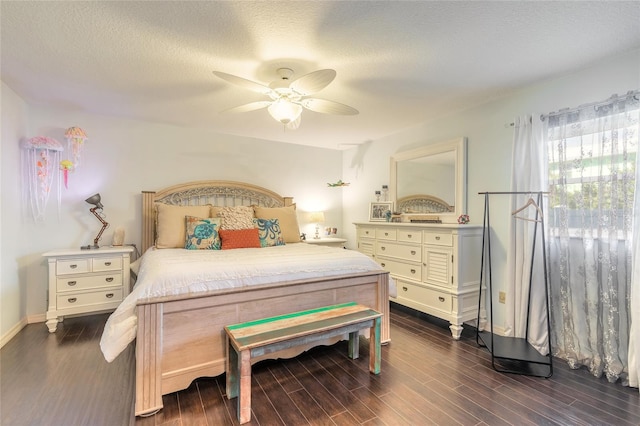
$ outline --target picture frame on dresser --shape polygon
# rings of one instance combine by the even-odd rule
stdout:
[[[378,222],[387,221],[387,212],[393,212],[393,202],[371,202],[369,210],[369,221]]]

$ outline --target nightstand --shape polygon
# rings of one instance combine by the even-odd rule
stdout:
[[[344,248],[345,244],[347,240],[340,238],[323,238],[317,239],[309,238],[305,240],[306,243],[334,247],[340,247]]]
[[[48,274],[49,296],[46,325],[51,333],[56,331],[58,322],[62,320],[65,315],[71,315],[103,311],[114,310],[130,292],[130,256],[134,249],[131,245],[117,247],[102,247],[98,249],[83,250],[79,249],[64,249],[47,252],[42,255],[48,259]]]

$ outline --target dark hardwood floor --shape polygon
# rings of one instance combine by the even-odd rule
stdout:
[[[446,323],[393,305],[391,313],[391,343],[383,348],[382,373],[378,376],[368,373],[368,343],[362,338],[359,360],[348,359],[346,341],[330,347],[318,347],[294,359],[264,362],[254,366],[252,380],[252,425],[259,425],[557,425],[640,425],[640,395],[638,390],[594,378],[585,370],[571,370],[561,361],[554,362],[554,375],[549,379],[498,373],[491,368],[490,357],[485,349],[476,346],[474,330],[466,328],[460,341],[452,341]],[[236,425],[236,400],[226,400],[224,376],[198,379],[187,390],[164,396],[164,409],[153,417],[133,418],[134,353],[131,347],[110,364],[103,360],[98,343],[107,314],[66,319],[56,334],[49,334],[44,324],[33,324],[26,327],[0,351],[0,421],[3,426],[24,425]]]

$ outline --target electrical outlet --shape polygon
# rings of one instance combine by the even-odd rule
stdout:
[[[500,291],[499,294],[499,300],[498,298],[499,303],[500,303],[504,304],[506,300],[506,292],[502,291]]]

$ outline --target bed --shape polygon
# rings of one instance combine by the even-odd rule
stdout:
[[[271,247],[230,250],[186,250],[174,247],[161,248],[166,225],[160,218],[161,212],[167,209],[232,208],[251,205],[256,216],[280,215],[280,223],[286,223],[295,211],[293,199],[254,185],[227,181],[200,181],[173,186],[159,191],[142,193],[142,256],[137,283],[131,294],[109,318],[100,345],[109,362],[134,338],[136,350],[135,415],[140,416],[153,414],[163,407],[162,395],[187,388],[195,378],[217,376],[225,372],[225,325],[345,302],[357,302],[383,313],[382,342],[389,343],[389,275],[367,257],[357,252],[294,242],[290,230],[286,244]],[[253,260],[244,269],[251,270],[263,266],[270,272],[250,284],[243,270],[236,272],[244,277],[239,286],[229,285],[221,278],[219,287],[212,288],[201,285],[201,281],[209,284],[209,278],[187,282],[190,278],[184,280],[184,289],[177,292],[164,293],[159,290],[147,290],[146,284],[172,274],[164,265],[193,262],[192,269],[202,276],[213,273],[203,269],[206,262],[226,269],[220,274],[226,274],[232,258],[246,256]],[[299,255],[307,259],[293,277],[288,273],[297,267],[283,262]],[[309,349],[310,345],[294,348],[278,353],[278,357],[289,358]],[[320,260],[326,257],[336,267],[332,273]],[[130,335],[119,335],[114,331],[120,326]],[[332,345],[345,336],[322,342]],[[172,257],[189,255],[189,262]],[[281,259],[280,265],[268,258]]]

